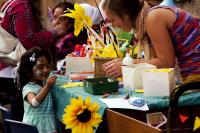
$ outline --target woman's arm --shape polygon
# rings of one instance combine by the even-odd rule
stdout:
[[[28,2],[23,2],[21,3],[13,9],[14,14],[14,18],[13,21],[16,34],[17,37],[27,50],[35,46],[39,46],[45,48],[51,45],[54,45],[58,39],[58,36],[57,31],[62,31],[64,32],[62,27],[60,25],[59,29],[61,30],[56,29],[55,32],[46,31],[42,31],[41,27],[42,28],[38,18],[36,17],[32,11],[31,7]]]
[[[145,25],[148,36],[149,36],[152,43],[157,57],[153,59],[151,59],[145,62],[155,65],[159,68],[170,67],[174,67],[175,63],[175,55],[174,48],[172,43],[172,39],[170,37],[168,30],[169,26],[170,28],[174,22],[176,18],[175,14],[171,11],[167,9],[163,9],[159,8],[152,11],[148,14],[145,21]]]

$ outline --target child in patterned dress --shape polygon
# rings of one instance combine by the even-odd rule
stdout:
[[[47,133],[58,132],[58,125],[56,121],[56,118],[53,106],[53,100],[51,94],[49,93],[52,87],[55,83],[57,77],[55,76],[49,76],[50,70],[51,72],[50,66],[50,62],[46,59],[48,59],[43,50],[39,48],[33,48],[29,50],[21,57],[21,59],[20,64],[18,69],[18,73],[19,87],[24,89],[22,90],[24,105],[24,111],[23,122],[31,124],[36,126],[39,132],[40,133]]]

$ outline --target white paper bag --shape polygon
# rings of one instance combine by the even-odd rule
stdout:
[[[90,58],[86,57],[67,57],[65,58],[66,62],[66,71],[69,72],[89,72],[94,71],[94,69],[90,61]]]
[[[168,68],[170,69],[157,69],[146,71],[143,74],[143,80],[144,92],[144,96],[170,96],[171,91],[175,88],[175,82],[174,69],[172,68]]]
[[[143,87],[143,71],[145,70],[152,69],[156,69],[156,66],[146,63],[141,63],[137,64],[133,64],[128,66],[122,66],[122,70],[123,80],[124,88],[133,89],[142,89]]]

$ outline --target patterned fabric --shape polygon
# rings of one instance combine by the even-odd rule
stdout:
[[[52,132],[50,133],[57,131],[57,125],[54,110],[53,104],[53,100],[51,94],[49,93],[39,107],[35,108],[27,102],[26,97],[27,94],[31,92],[38,94],[40,91],[42,87],[38,85],[31,82],[30,82],[26,85],[25,85],[22,91],[23,95],[24,103],[24,111],[23,122],[25,122],[36,126],[39,132],[40,133],[47,133]]]
[[[184,79],[188,76],[195,75],[199,75],[200,73],[200,20],[197,18],[196,18],[190,14],[178,8],[172,7],[161,6],[157,6],[152,8],[151,9],[151,10],[156,8],[160,8],[160,7],[172,10],[176,15],[176,21],[175,21],[173,26],[169,29],[170,37],[171,35],[172,40],[175,50],[176,55],[178,59],[178,63],[181,70],[181,74]]]
[[[60,59],[64,59],[67,54],[74,52],[75,48],[75,45],[79,44],[80,45],[87,44],[87,30],[85,29],[83,29],[83,32],[82,30],[78,36],[76,36],[75,37],[74,32],[71,32],[69,33],[59,40],[56,46],[57,48],[57,57],[60,61]]]
[[[7,11],[5,16],[1,24],[1,26],[5,29],[11,34],[15,37],[18,38],[23,45],[26,49],[29,49],[36,46],[41,46],[39,47],[45,48],[51,45],[55,44],[58,39],[57,35],[55,33],[47,31],[41,31],[42,28],[39,20],[35,14],[34,10],[33,12],[33,8],[30,4],[30,2],[33,0],[15,0],[15,2],[11,4]],[[0,62],[0,70],[6,66],[1,60]]]
[[[61,39],[59,41],[56,46],[57,48],[57,58],[60,59],[64,59],[66,55],[74,51],[75,46],[76,42],[75,41],[75,37],[73,32],[70,33],[66,35]]]

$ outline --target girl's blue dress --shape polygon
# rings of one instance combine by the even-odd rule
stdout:
[[[23,93],[24,105],[24,111],[23,122],[25,122],[36,126],[39,132],[40,133],[48,133],[57,132],[58,127],[56,122],[56,118],[53,106],[53,100],[51,94],[52,93],[48,93],[48,94],[44,100],[39,107],[36,108],[32,106],[32,105],[28,103],[26,99],[26,95],[31,92],[38,94],[42,87],[40,85],[30,82],[24,86],[22,93]]]

